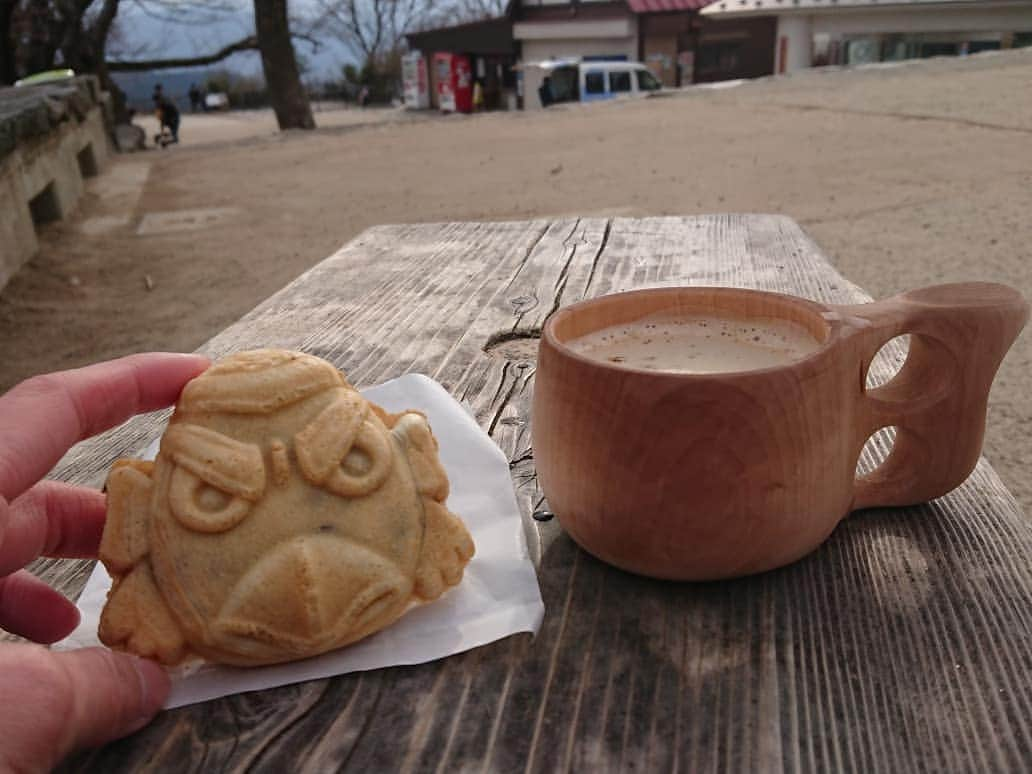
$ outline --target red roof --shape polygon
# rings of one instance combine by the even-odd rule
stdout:
[[[698,10],[709,4],[714,0],[628,0],[629,7],[635,14]]]

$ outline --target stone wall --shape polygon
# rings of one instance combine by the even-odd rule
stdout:
[[[58,83],[29,87],[0,89],[0,289],[14,273],[38,251],[36,227],[47,222],[64,218],[74,210],[84,190],[84,180],[98,173],[107,164],[110,151],[106,99],[93,76],[83,76]]]

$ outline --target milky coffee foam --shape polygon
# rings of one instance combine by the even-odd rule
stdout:
[[[606,328],[566,342],[571,349],[587,357],[630,368],[696,374],[746,371],[786,365],[803,358],[817,350],[820,344],[805,327],[793,322],[773,318],[752,319],[702,315],[677,315],[663,313],[621,325]]]

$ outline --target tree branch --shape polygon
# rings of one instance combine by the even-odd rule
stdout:
[[[291,31],[291,37],[295,40],[300,40],[309,44],[314,52],[317,52],[321,46],[321,41],[317,38],[307,33]]]
[[[119,5],[119,0],[105,0],[98,15],[91,27],[90,31],[95,52],[99,60],[103,60],[109,33],[117,13]]]
[[[112,72],[134,72],[181,67],[191,67],[208,65],[222,60],[235,53],[259,49],[257,37],[252,35],[226,46],[210,55],[195,57],[133,61],[111,61],[107,63],[108,70]]]

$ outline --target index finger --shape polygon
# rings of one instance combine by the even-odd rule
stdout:
[[[77,442],[117,425],[135,414],[168,406],[176,401],[185,383],[205,369],[210,362],[203,356],[168,353],[150,353],[130,356],[77,369],[33,377],[17,385],[0,398],[0,495],[10,502],[49,472],[68,449]]]

